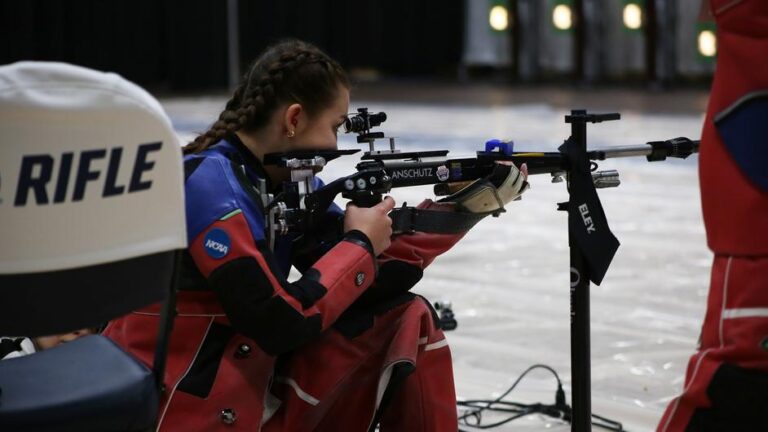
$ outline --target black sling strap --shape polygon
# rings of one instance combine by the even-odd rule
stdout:
[[[456,234],[465,232],[471,228],[482,219],[492,213],[470,213],[443,211],[427,210],[404,206],[392,210],[389,215],[393,222],[392,226],[393,234],[410,234],[416,232],[443,234]]]

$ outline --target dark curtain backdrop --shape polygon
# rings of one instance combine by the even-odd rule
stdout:
[[[0,0],[0,65],[22,60],[64,61],[102,70],[116,72],[146,87],[183,91],[221,88],[227,86],[226,0]],[[374,68],[389,76],[449,75],[454,73],[461,57],[464,13],[462,0],[285,0],[239,0],[239,52],[243,70],[264,47],[283,38],[294,37],[315,43],[348,68]]]

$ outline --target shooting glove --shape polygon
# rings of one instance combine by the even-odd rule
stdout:
[[[521,171],[515,165],[497,163],[492,172],[489,176],[475,181],[459,191],[439,201],[442,202],[454,202],[457,210],[472,213],[492,213],[496,214],[503,210],[506,204],[516,199],[530,187]]]

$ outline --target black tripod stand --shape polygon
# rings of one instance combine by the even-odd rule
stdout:
[[[571,124],[572,134],[559,149],[568,161],[566,171],[570,201],[560,204],[558,209],[568,212],[570,264],[572,395],[572,431],[579,432],[591,430],[590,315],[589,291],[591,282],[600,284],[620,244],[609,228],[606,217],[596,191],[595,176],[591,174],[592,160],[603,160],[607,158],[645,156],[649,162],[662,161],[668,157],[685,158],[698,151],[699,141],[692,141],[686,138],[677,138],[665,141],[650,142],[642,146],[619,147],[587,152],[586,124],[620,119],[619,113],[599,114],[590,114],[583,110],[572,110],[570,115],[565,115],[565,121]]]
[[[591,175],[591,163],[587,151],[586,124],[619,119],[619,113],[601,114],[589,114],[583,110],[573,110],[564,120],[571,124],[572,134],[559,149],[568,160],[567,176],[569,196],[569,202],[560,203],[558,210],[568,211],[570,262],[571,359],[572,367],[572,431],[591,431],[590,301],[589,297],[590,281],[600,284],[620,243],[610,230]]]

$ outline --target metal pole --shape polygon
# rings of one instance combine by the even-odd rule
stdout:
[[[622,146],[600,149],[595,149],[588,152],[589,158],[593,160],[603,160],[611,158],[627,157],[646,156],[649,162],[664,160],[668,157],[685,159],[692,154],[697,153],[700,144],[700,140],[690,140],[683,137],[671,139],[670,140],[649,142],[644,145],[636,146]]]
[[[585,260],[581,250],[576,243],[575,236],[569,223],[570,269],[571,280],[570,287],[571,313],[571,339],[572,411],[571,428],[572,432],[584,432],[591,431],[591,374],[590,341],[590,316],[589,299],[590,280]],[[586,166],[572,166],[570,170],[589,170],[586,152],[586,118],[571,123],[573,144],[569,150],[577,154],[576,160]],[[587,113],[583,111],[572,111],[574,115]],[[572,194],[569,199],[574,200]]]
[[[157,343],[155,351],[155,355],[153,363],[153,372],[155,376],[157,386],[161,395],[165,392],[164,383],[164,376],[167,360],[168,347],[171,334],[176,313],[176,294],[178,290],[181,271],[182,255],[183,250],[174,251],[172,275],[167,297],[163,303],[161,309]]]
[[[653,148],[648,144],[640,146],[619,146],[603,149],[596,149],[589,153],[600,153],[603,157],[603,159],[626,157],[631,157],[646,156],[652,154]]]
[[[584,259],[578,248],[572,245],[570,249],[571,279],[571,342],[572,382],[572,431],[577,432],[591,431],[591,370],[590,347],[590,284]]]

